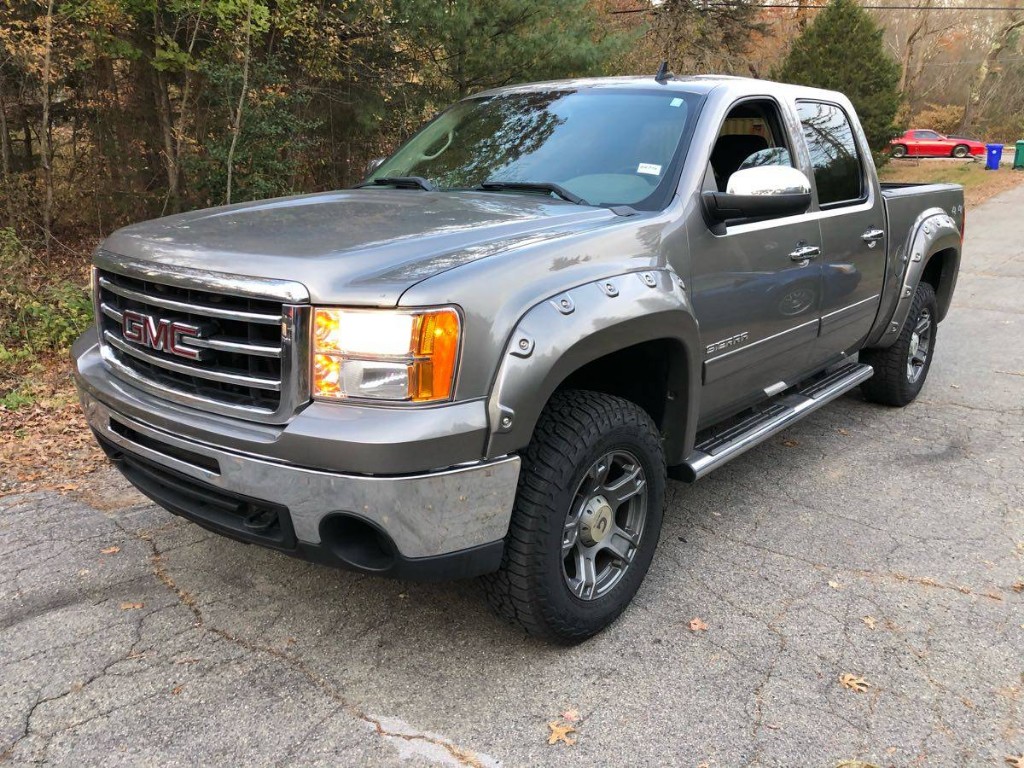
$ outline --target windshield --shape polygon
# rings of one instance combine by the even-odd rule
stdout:
[[[486,182],[495,191],[502,191],[499,182],[554,184],[591,205],[642,205],[657,198],[678,164],[677,150],[695,118],[699,95],[675,91],[625,91],[606,89],[518,92],[461,101],[442,114],[406,143],[368,178],[368,182],[397,177],[421,177],[441,191],[476,189]],[[551,194],[551,190],[535,189],[532,193]]]

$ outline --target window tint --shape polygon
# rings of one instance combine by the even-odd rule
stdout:
[[[846,115],[841,108],[829,104],[802,101],[797,105],[813,167],[819,202],[822,206],[842,202],[851,202],[861,199],[863,192],[863,175],[852,127]]]
[[[934,139],[939,137],[939,134],[933,131],[923,130],[919,130],[914,132],[914,137],[918,139]]]

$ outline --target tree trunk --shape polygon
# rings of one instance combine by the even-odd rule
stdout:
[[[12,187],[11,178],[11,153],[10,138],[6,116],[6,106],[4,80],[0,76],[0,170],[2,170],[2,177],[7,217],[7,226],[14,227],[15,223],[14,204],[11,193]]]
[[[916,61],[914,57],[918,41],[928,34],[927,26],[929,18],[928,13],[925,9],[931,7],[932,0],[926,0],[920,6],[921,10],[916,23],[907,38],[903,53],[901,57],[901,71],[899,89],[906,99],[908,90],[913,84],[915,75],[920,73],[921,66],[914,66]]]
[[[53,26],[54,0],[48,1],[44,30],[44,58],[42,76],[42,90],[41,99],[42,114],[40,123],[39,138],[44,187],[43,224],[46,255],[50,257],[52,236],[51,227],[53,211],[53,189],[52,152],[49,132],[51,99],[50,92]]]
[[[981,116],[981,103],[987,91],[994,83],[998,76],[996,66],[998,58],[1006,46],[1013,32],[1018,29],[1024,27],[1024,22],[1019,9],[1013,11],[1010,16],[994,38],[986,55],[979,67],[973,80],[966,105],[961,129],[966,132],[976,126]]]
[[[171,108],[167,84],[163,71],[151,65],[155,109],[163,147],[161,154],[167,181],[167,200],[173,212],[180,211],[180,173],[176,160],[177,156],[175,152]],[[158,40],[162,32],[160,2],[153,11],[153,57],[155,61]]]
[[[248,88],[249,70],[251,55],[252,7],[253,0],[249,1],[247,12],[241,91],[232,128],[232,137],[227,159],[226,203],[231,204],[233,174],[233,166],[234,156],[241,128],[244,106]]]
[[[175,192],[179,199],[174,208],[179,209],[183,183],[182,176],[182,159],[186,133],[190,94],[192,81],[192,71],[191,64],[192,56],[202,21],[202,16],[205,5],[205,0],[200,4],[196,17],[195,26],[191,35],[187,51],[189,60],[185,70],[178,117],[172,128],[173,150],[173,164],[177,172],[178,181]],[[162,213],[166,213],[171,199],[170,187],[166,197]]]

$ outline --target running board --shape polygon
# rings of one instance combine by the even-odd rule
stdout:
[[[699,443],[693,452],[673,475],[689,482],[693,482],[795,423],[805,416],[844,394],[872,376],[874,372],[869,364],[847,363],[820,379],[795,392],[777,397],[761,411]]]

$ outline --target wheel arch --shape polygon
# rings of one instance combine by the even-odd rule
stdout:
[[[935,291],[937,304],[938,316],[937,320],[941,322],[945,317],[950,307],[957,278],[960,258],[960,252],[958,247],[948,246],[932,253],[925,264],[919,282],[929,283]]]
[[[556,391],[569,388],[589,389],[627,398],[646,409],[662,433],[667,462],[678,463],[692,448],[696,429],[700,379],[699,338],[697,324],[678,279],[666,270],[625,274],[580,286],[534,306],[522,317],[508,341],[488,402],[490,430],[486,454],[493,457],[521,450],[529,443],[541,411]]]
[[[938,321],[942,320],[948,311],[958,275],[961,250],[961,233],[954,219],[942,208],[929,208],[916,219],[906,246],[897,252],[897,258],[905,265],[896,280],[895,306],[886,322],[884,314],[876,320],[876,325],[865,346],[884,348],[895,342],[909,312],[917,286],[925,279],[935,288],[938,301]]]

